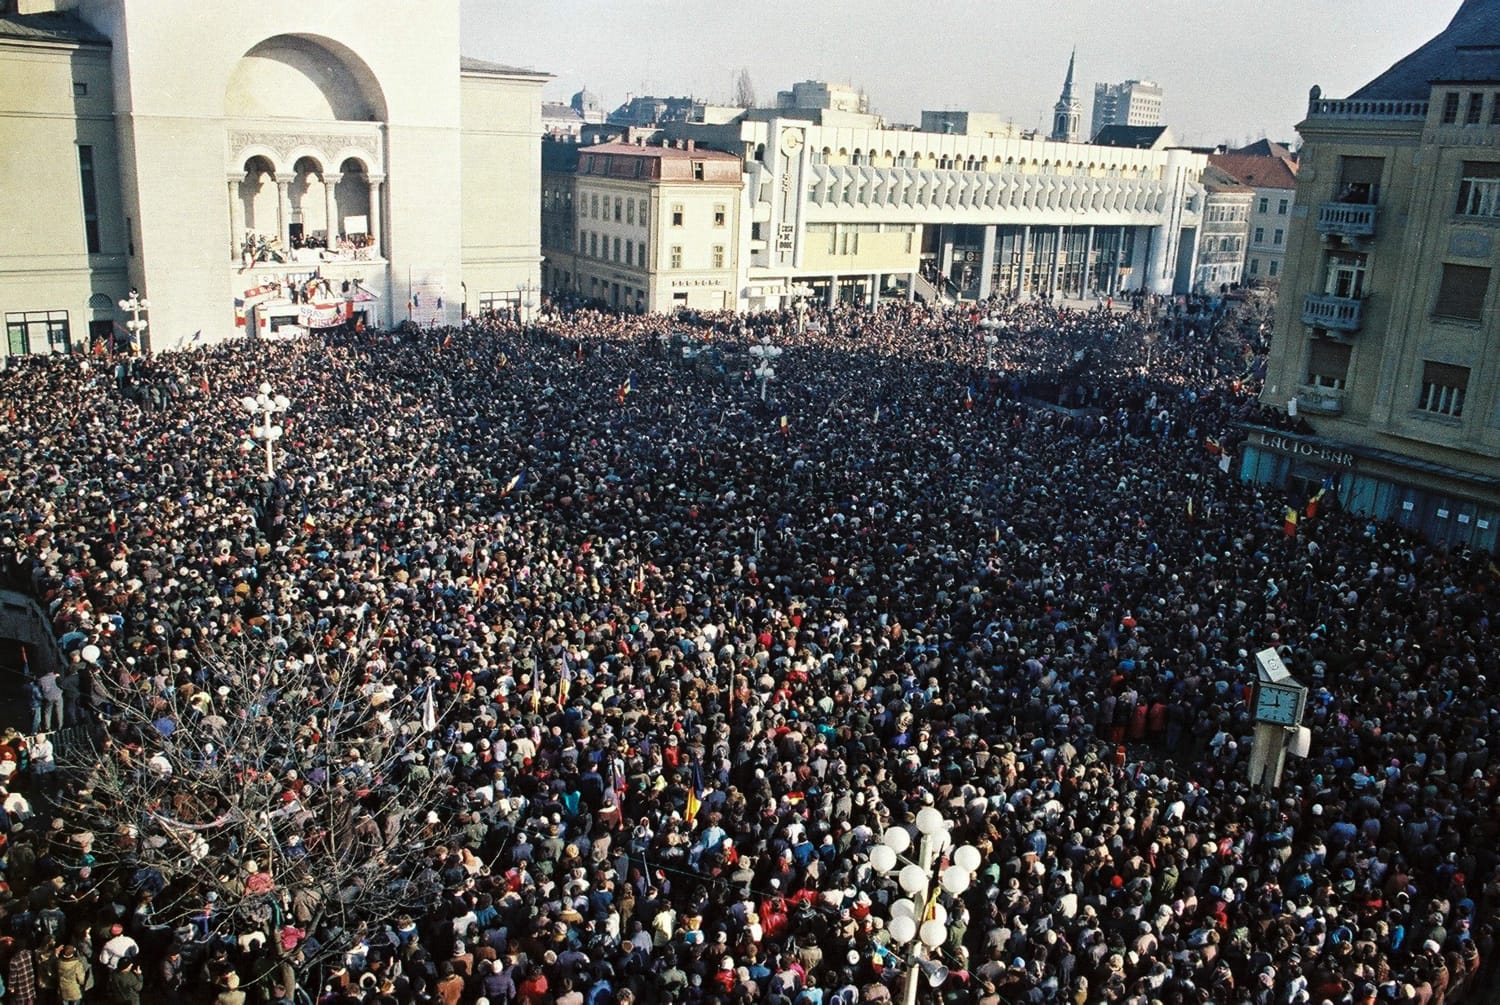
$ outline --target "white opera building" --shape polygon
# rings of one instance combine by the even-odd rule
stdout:
[[[539,279],[540,92],[547,75],[461,57],[457,4],[424,5],[419,14],[396,0],[365,0],[358,5],[282,0],[204,4],[182,0],[0,0],[0,145],[7,177],[0,196],[10,238],[0,250],[0,309],[6,314],[8,353],[76,350],[123,333],[120,301],[133,288],[149,301],[147,345],[159,349],[234,336],[250,327],[320,328],[360,315],[375,324],[456,322],[463,308],[519,306]]]
[[[1086,298],[1137,290],[1163,294],[1190,289],[1203,205],[1205,156],[1185,149],[1114,147],[1007,136],[950,134],[783,117],[757,118],[753,113],[725,125],[683,124],[668,131],[742,156],[745,171],[741,306],[752,310],[783,307],[800,295],[833,302],[872,302],[881,295],[955,296],[974,300],[1000,295]]]

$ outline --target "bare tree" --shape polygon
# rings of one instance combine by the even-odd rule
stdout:
[[[380,628],[371,626],[362,638],[330,657],[308,639],[218,642],[191,654],[201,671],[101,678],[100,686],[115,712],[99,752],[80,753],[69,767],[87,779],[68,807],[76,823],[90,828],[96,869],[113,871],[130,888],[154,893],[154,924],[204,937],[261,931],[273,947],[287,925],[318,936],[307,962],[345,951],[362,922],[374,926],[425,904],[439,892],[432,850],[458,833],[449,795],[449,753],[436,740],[440,725],[432,696],[436,674],[413,684],[389,671],[379,653]]]
[[[737,74],[734,90],[733,104],[737,107],[746,108],[756,107],[756,92],[748,68],[742,67]]]

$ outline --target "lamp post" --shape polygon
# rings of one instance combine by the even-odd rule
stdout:
[[[767,396],[767,386],[775,377],[774,361],[783,353],[781,349],[770,344],[769,338],[765,336],[760,343],[750,347],[749,352],[755,362],[753,372],[760,382],[760,398],[763,403]]]
[[[287,411],[291,405],[289,399],[282,395],[273,393],[270,383],[261,383],[255,396],[246,396],[240,399],[241,406],[252,416],[251,436],[264,442],[266,453],[266,477],[270,479],[275,477],[273,454],[273,444],[283,436],[283,427],[273,424],[274,417]],[[253,425],[256,418],[264,420],[260,426]]]
[[[986,370],[994,370],[994,352],[999,340],[994,331],[998,323],[994,318],[986,317],[980,321],[980,326],[984,331],[982,341],[986,348]]]
[[[947,909],[939,902],[939,890],[930,890],[935,877],[940,890],[956,898],[967,890],[982,860],[979,850],[969,844],[953,849],[950,833],[953,826],[936,808],[928,806],[919,811],[915,822],[920,836],[915,861],[904,856],[911,846],[911,835],[904,827],[894,826],[885,831],[880,842],[872,847],[868,856],[872,868],[883,876],[896,872],[901,888],[908,896],[891,904],[888,928],[893,943],[907,953],[902,1003],[915,1005],[921,975],[934,987],[940,986],[949,974],[947,968],[931,955],[947,941],[949,934]]]
[[[118,305],[121,310],[130,314],[131,318],[125,325],[132,337],[132,355],[138,355],[143,345],[148,323],[140,316],[151,308],[149,300],[141,297],[137,289],[132,287],[127,298],[118,301]]]

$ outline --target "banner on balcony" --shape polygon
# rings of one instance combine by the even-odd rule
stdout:
[[[305,304],[300,307],[298,318],[300,326],[309,330],[318,330],[336,327],[345,321],[346,314],[342,304]]]

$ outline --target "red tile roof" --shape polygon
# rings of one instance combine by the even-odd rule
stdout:
[[[1209,156],[1209,163],[1246,185],[1256,188],[1295,189],[1297,184],[1296,174],[1287,161],[1277,157],[1254,156],[1235,154],[1215,154]]]

